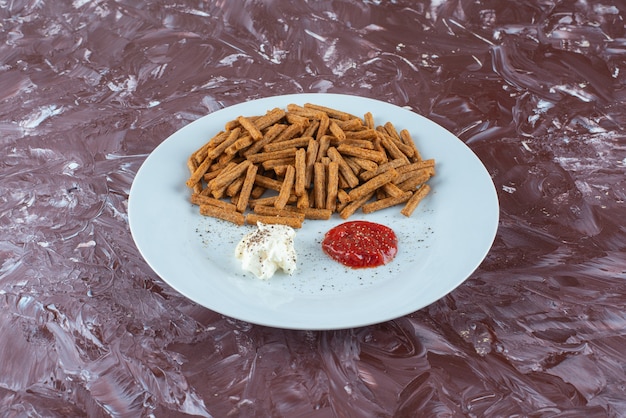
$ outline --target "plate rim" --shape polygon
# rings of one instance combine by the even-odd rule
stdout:
[[[179,294],[204,307],[229,317],[260,325],[288,329],[324,330],[354,328],[387,321],[419,310],[435,302],[451,292],[467,280],[481,264],[489,252],[497,234],[499,223],[499,203],[497,193],[492,179],[483,163],[468,145],[445,128],[430,119],[411,110],[391,103],[371,98],[347,94],[333,93],[298,93],[274,96],[270,96],[238,103],[209,113],[182,127],[167,137],[148,155],[139,168],[132,182],[128,198],[128,221],[133,240],[142,257],[156,274]],[[432,297],[430,301],[400,315],[396,313],[384,315],[375,320],[361,321],[357,319],[340,321],[336,323],[317,323],[303,324],[293,322],[251,318],[246,315],[239,315],[230,311],[224,312],[200,302],[191,295],[183,291],[169,278],[160,273],[161,269],[155,262],[153,257],[139,239],[141,233],[138,229],[137,210],[138,180],[142,179],[155,156],[169,146],[175,142],[187,132],[212,119],[218,119],[222,115],[229,114],[236,110],[252,106],[261,106],[265,103],[272,103],[278,101],[286,103],[309,101],[322,99],[330,101],[334,99],[349,100],[358,100],[367,104],[367,102],[392,109],[400,109],[410,112],[412,117],[420,119],[423,123],[430,124],[455,139],[463,150],[473,157],[483,171],[482,175],[489,179],[488,186],[492,207],[495,217],[490,220],[489,228],[486,232],[486,239],[488,243],[481,251],[481,256],[477,257],[471,268],[466,269],[470,271],[452,287]],[[270,110],[266,105],[263,110]],[[180,184],[184,186],[184,178]],[[184,166],[184,161],[179,162]]]

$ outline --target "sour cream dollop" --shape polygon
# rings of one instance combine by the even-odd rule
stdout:
[[[243,269],[251,272],[260,279],[267,280],[271,278],[279,268],[290,275],[295,271],[297,263],[297,258],[294,246],[294,240],[296,233],[294,229],[285,225],[276,225],[264,224],[259,222],[256,230],[244,236],[237,246],[235,252],[237,259],[241,260]]]

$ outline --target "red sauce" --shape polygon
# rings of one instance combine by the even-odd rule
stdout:
[[[351,221],[336,226],[327,232],[321,246],[325,253],[335,260],[347,266],[354,268],[364,268],[381,266],[391,261],[397,253],[397,237],[392,229],[380,224],[364,221]]]

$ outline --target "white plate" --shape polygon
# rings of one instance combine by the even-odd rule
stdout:
[[[461,141],[439,125],[408,110],[383,102],[354,96],[330,94],[296,94],[254,100],[220,110],[197,120],[174,133],[153,151],[138,171],[131,188],[128,211],[131,233],[142,255],[159,276],[182,295],[216,312],[248,322],[282,328],[315,330],[351,328],[390,320],[418,310],[440,299],[467,279],[483,260],[492,245],[497,229],[499,214],[497,195],[490,176],[476,155]],[[361,116],[371,111],[377,125],[392,121],[398,129],[409,129],[424,159],[436,158],[436,176],[429,181],[432,191],[409,218],[399,214],[399,206],[365,216],[359,212],[349,219],[364,219],[384,224],[394,229],[398,237],[399,253],[389,265],[372,269],[348,269],[328,258],[320,248],[325,232],[342,221],[338,216],[329,221],[307,221],[297,233],[298,268],[292,277],[280,272],[269,281],[261,281],[243,270],[234,255],[235,245],[252,226],[237,227],[226,222],[199,215],[197,208],[189,203],[190,190],[184,184],[189,175],[185,162],[190,154],[223,128],[225,123],[241,115],[259,115],[274,107],[285,107],[290,103],[303,104],[308,102],[329,106]]]

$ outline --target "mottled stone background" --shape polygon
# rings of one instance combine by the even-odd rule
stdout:
[[[150,417],[214,416],[255,417],[555,416],[618,417],[626,412],[626,240],[625,33],[625,3],[592,1],[355,1],[239,1],[18,0],[1,2],[0,19],[0,415],[10,417]],[[147,155],[175,130],[212,111],[253,98],[296,92],[353,93],[408,107],[448,128],[473,149],[492,175],[501,203],[500,229],[491,252],[470,279],[444,299],[407,317],[365,328],[322,332],[286,331],[251,325],[220,316],[178,295],[151,271],[136,249],[128,228],[127,198],[134,175]]]

